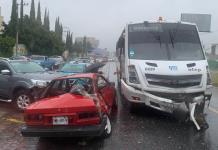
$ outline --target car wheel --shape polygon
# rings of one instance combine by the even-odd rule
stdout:
[[[105,138],[110,136],[112,132],[112,128],[110,118],[109,119],[108,115],[103,116],[105,117],[106,121],[105,127],[104,128],[103,137]]]
[[[18,110],[23,111],[31,104],[32,100],[32,98],[28,92],[24,90],[21,90],[16,93],[13,101],[14,105]]]

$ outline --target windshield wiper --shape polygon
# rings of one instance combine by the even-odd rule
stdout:
[[[173,48],[174,48],[174,36],[173,38],[172,34],[170,30],[168,31],[171,43]]]
[[[150,31],[149,30],[150,35],[151,33],[152,35],[155,39],[156,40],[159,42],[160,46],[161,49],[162,44],[161,40],[160,35],[156,35],[154,32]]]

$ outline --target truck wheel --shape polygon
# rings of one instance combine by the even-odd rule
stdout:
[[[105,139],[106,138],[110,136],[112,132],[112,128],[110,119],[109,119],[108,115],[104,115],[103,117],[105,117],[106,121],[105,127],[102,135]]]
[[[27,107],[28,106],[31,104],[32,100],[32,98],[30,94],[25,90],[18,90],[20,91],[16,92],[13,102],[15,107],[16,108],[20,111],[24,111]]]

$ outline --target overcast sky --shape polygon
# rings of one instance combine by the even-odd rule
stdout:
[[[107,48],[110,50],[115,50],[116,42],[123,28],[127,23],[132,22],[141,22],[147,20],[157,20],[159,16],[163,16],[165,21],[179,21],[181,13],[204,13],[212,15],[212,28],[213,34],[202,34],[202,38],[205,39],[206,43],[211,43],[218,42],[218,1],[216,0],[40,0],[41,4],[42,11],[44,15],[45,8],[49,8],[51,23],[51,28],[54,28],[54,22],[56,17],[60,16],[62,22],[65,27],[70,29],[74,34],[74,37],[81,36],[91,36],[95,37],[100,40],[100,48]],[[0,0],[0,5],[2,8],[2,14],[6,22],[9,20],[11,11],[12,0]],[[31,0],[23,0],[29,3],[29,7],[25,7],[25,13],[29,15],[29,9]],[[35,4],[37,7],[38,0],[35,0]]]

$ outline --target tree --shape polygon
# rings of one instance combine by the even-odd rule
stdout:
[[[70,51],[72,51],[73,47],[72,34],[69,30],[67,33],[66,40],[65,48]]]
[[[15,43],[15,39],[7,36],[5,37],[0,36],[0,56],[5,57],[11,57],[13,54],[13,47]]]
[[[30,13],[30,17],[31,21],[34,21],[35,19],[35,7],[34,0],[32,0],[31,5]]]
[[[61,23],[60,22],[59,16],[57,19],[56,17],[55,26],[55,32],[59,38],[61,40],[62,40],[63,32],[63,28]]]
[[[48,13],[46,8],[45,10],[44,21],[44,28],[49,31],[50,30],[50,26],[49,15],[49,11]]]
[[[19,28],[22,32],[23,21],[23,16],[24,10],[23,6],[24,8],[24,4],[23,0],[21,0],[20,11],[20,19],[19,26],[20,26]]]
[[[41,25],[42,24],[41,17],[41,9],[40,2],[38,2],[38,6],[37,17],[37,22]]]
[[[15,37],[16,35],[17,30],[18,26],[17,28],[18,22],[18,13],[17,4],[17,0],[13,0],[12,5],[11,17],[10,20],[7,31],[6,31],[9,36]]]

